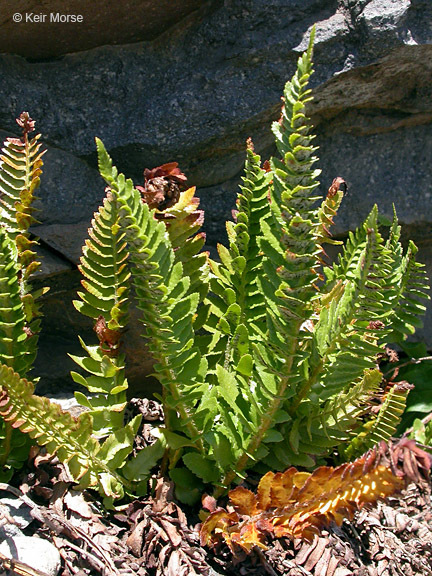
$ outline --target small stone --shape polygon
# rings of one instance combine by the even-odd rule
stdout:
[[[23,536],[23,534],[19,527],[17,525],[8,523],[2,526],[0,526],[0,541],[2,541],[10,537]]]
[[[2,509],[13,519],[16,524],[18,528],[25,529],[33,520],[29,506],[19,499],[13,498],[5,498],[0,498],[0,514],[1,516]]]
[[[0,552],[9,558],[21,561],[36,570],[43,572],[48,576],[57,576],[61,566],[61,561],[60,554],[56,547],[46,540],[34,537],[20,536],[5,539],[0,545]]]

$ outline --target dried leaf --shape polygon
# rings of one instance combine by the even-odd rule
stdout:
[[[143,535],[148,523],[147,520],[143,520],[137,524],[127,539],[126,545],[136,557],[140,557],[143,545]]]
[[[104,316],[100,315],[96,321],[94,329],[99,340],[100,346],[101,351],[111,357],[117,356],[119,352],[119,343],[121,336],[121,332],[117,330],[113,330],[108,327]]]
[[[234,553],[236,545],[249,553],[255,546],[266,548],[264,541],[267,536],[298,538],[310,540],[332,521],[340,526],[344,518],[352,518],[355,511],[390,495],[403,488],[406,480],[421,480],[421,472],[427,475],[432,463],[432,458],[411,440],[403,439],[395,443],[381,444],[353,462],[343,464],[335,468],[323,466],[318,468],[311,474],[291,468],[283,473],[267,473],[260,481],[256,494],[243,487],[237,487],[228,494],[234,509],[231,513],[219,507],[209,514],[201,528],[201,544],[214,545],[224,540]],[[324,554],[321,550],[312,555],[318,559]]]
[[[150,170],[144,169],[144,186],[135,187],[140,191],[143,201],[148,204],[151,209],[156,208],[161,211],[169,208],[176,204],[180,198],[180,192],[184,189],[187,178],[178,167],[178,162],[171,162],[157,167]]]
[[[74,512],[83,518],[89,519],[95,517],[94,511],[93,513],[89,504],[85,499],[82,492],[74,492],[68,491],[64,497],[64,503],[68,510]]]
[[[209,495],[205,494],[202,499],[202,507],[210,512],[214,512],[217,506],[217,502],[215,498]]]

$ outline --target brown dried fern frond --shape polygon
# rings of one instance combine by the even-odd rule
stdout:
[[[201,529],[201,541],[203,545],[214,545],[224,540],[233,552],[237,546],[247,552],[256,547],[266,549],[267,536],[297,538],[310,540],[332,521],[341,526],[343,519],[352,519],[354,512],[367,505],[371,505],[403,488],[408,481],[419,482],[428,475],[432,464],[432,457],[417,446],[414,441],[405,438],[388,444],[383,442],[354,461],[335,467],[321,466],[311,473],[298,471],[294,466],[282,473],[268,472],[260,481],[256,494],[241,486],[229,492],[230,504],[228,510],[217,508],[210,512]]]

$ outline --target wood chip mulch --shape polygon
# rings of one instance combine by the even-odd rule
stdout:
[[[268,542],[268,551],[255,551],[248,556],[241,552],[235,558],[225,545],[213,550],[200,547],[197,511],[180,506],[174,499],[170,483],[158,480],[151,496],[136,500],[119,510],[107,514],[91,493],[75,491],[66,469],[55,457],[44,455],[43,451],[35,455],[29,467],[12,486],[0,485],[0,496],[10,492],[26,501],[35,520],[25,530],[26,534],[48,539],[59,549],[63,566],[58,576],[187,576],[191,575],[208,576],[351,576],[397,576],[432,575],[432,504],[430,479],[408,486],[403,492],[358,513],[352,521],[345,521],[341,527],[332,524],[311,542],[283,539]],[[25,565],[15,564],[12,569],[0,556],[0,563],[7,573],[23,576],[43,576]],[[158,419],[160,415],[155,413],[147,420]],[[153,406],[140,407],[144,413]]]
[[[270,542],[267,552],[257,551],[248,556],[242,553],[234,557],[225,546],[217,550],[200,548],[196,517],[185,512],[172,498],[172,487],[169,483],[160,481],[153,497],[134,501],[121,511],[107,515],[89,494],[71,490],[70,483],[61,478],[61,465],[53,458],[37,465],[42,469],[49,467],[60,472],[51,483],[42,484],[34,471],[25,477],[19,489],[9,487],[10,491],[24,499],[32,509],[35,520],[26,530],[26,534],[48,539],[59,549],[62,559],[62,570],[59,576],[84,576],[88,575],[115,576],[134,574],[141,576],[233,575],[238,576],[284,575],[295,576],[399,576],[432,575],[432,504],[430,483],[411,484],[400,494],[390,498],[369,510],[362,509],[351,522],[345,522],[340,528],[333,525],[310,543],[298,540],[281,539]],[[29,576],[36,576],[35,572],[15,567],[14,573]],[[1,485],[0,489],[8,490],[7,485]]]

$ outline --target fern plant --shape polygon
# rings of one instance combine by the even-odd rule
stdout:
[[[38,336],[40,325],[40,310],[36,301],[46,290],[33,291],[29,280],[34,271],[40,266],[35,250],[38,241],[32,239],[29,232],[30,225],[35,222],[32,205],[40,180],[43,152],[39,142],[40,134],[30,138],[29,134],[34,131],[34,122],[27,113],[23,112],[16,122],[22,130],[22,138],[8,138],[4,144],[0,158],[0,362],[11,367],[22,376],[26,375],[32,368],[36,356]],[[1,421],[0,430],[0,459],[1,475],[5,480],[11,478],[14,468],[20,468],[27,457],[29,446],[28,437],[14,431],[8,423]]]
[[[108,500],[142,492],[153,466],[162,459],[161,471],[175,481],[178,498],[193,504],[208,485],[217,497],[247,476],[248,471],[265,472],[295,466],[312,469],[330,460],[354,459],[395,432],[410,387],[386,381],[378,366],[387,340],[406,338],[419,323],[428,289],[422,265],[416,262],[416,247],[411,243],[405,253],[402,248],[396,214],[386,240],[379,228],[377,207],[373,207],[364,224],[351,234],[336,263],[328,264],[323,245],[334,242],[329,231],[343,197],[343,180],[336,179],[323,201],[317,192],[319,174],[313,133],[305,111],[312,96],[308,84],[312,69],[313,33],[306,53],[299,59],[296,74],[285,86],[281,119],[272,126],[279,156],[263,163],[248,140],[245,169],[233,221],[227,224],[228,246],[218,245],[218,263],[201,250],[205,241],[200,229],[202,218],[193,189],[185,190],[165,211],[149,207],[144,193],[115,168],[101,141],[97,140],[99,170],[108,187],[107,196],[92,223],[81,260],[82,290],[74,306],[93,321],[98,341],[91,345],[81,342],[85,355],[73,358],[81,370],[71,375],[86,391],[75,396],[89,410],[75,422],[32,394],[32,387],[21,372],[1,368],[0,415],[55,451],[68,464],[81,486],[96,486]],[[128,303],[133,298],[136,302],[162,391],[165,425],[154,432],[156,442],[135,454],[132,443],[140,420],[123,425],[127,384],[121,338],[129,320]],[[39,412],[43,409],[64,429],[71,427],[71,435],[50,433]],[[13,265],[3,262],[0,271],[8,283],[19,277],[19,260],[10,256]],[[10,247],[14,237],[5,230],[1,242]],[[21,393],[31,410],[17,404]]]
[[[35,222],[32,205],[35,198],[34,193],[40,182],[43,152],[39,142],[40,134],[30,139],[29,135],[34,129],[34,122],[25,111],[17,120],[18,125],[22,128],[23,138],[7,138],[2,151],[0,169],[0,217],[4,264],[2,271],[3,278],[10,277],[14,284],[8,292],[5,286],[2,292],[6,321],[1,323],[2,337],[0,346],[0,358],[2,362],[13,367],[20,375],[25,375],[32,367],[37,352],[37,336],[39,329],[39,309],[35,301],[45,290],[32,293],[29,278],[40,265],[34,251],[37,241],[30,239],[29,226]],[[8,272],[7,258],[13,268],[13,273]]]

